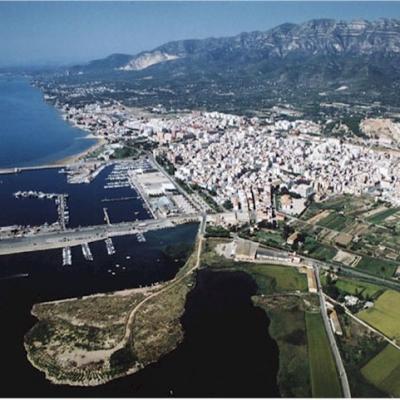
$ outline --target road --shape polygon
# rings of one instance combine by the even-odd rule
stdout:
[[[374,283],[382,285],[396,290],[400,290],[400,282],[391,279],[387,279],[383,278],[373,275],[361,271],[356,268],[348,267],[324,261],[321,261],[298,254],[302,259],[303,264],[305,262],[311,266],[320,268],[328,271],[332,269],[337,270],[340,268],[340,274],[358,278],[365,281]],[[267,249],[278,254],[286,254],[289,258],[289,252],[284,250],[275,248],[270,246],[262,245],[262,247]]]
[[[61,230],[50,232],[41,232],[28,236],[0,239],[0,255],[12,254],[19,253],[60,248],[68,246],[70,247],[105,239],[109,237],[121,236],[126,235],[173,227],[179,224],[199,220],[199,214],[186,214],[162,219],[154,219],[120,223],[107,225],[106,224],[100,225]]]
[[[346,372],[344,366],[336,341],[332,328],[328,315],[326,305],[319,274],[319,268],[314,268],[315,273],[318,287],[318,292],[320,301],[320,305],[321,313],[324,323],[328,338],[335,361],[337,369],[341,383],[343,395],[346,398],[351,398],[350,388]]]

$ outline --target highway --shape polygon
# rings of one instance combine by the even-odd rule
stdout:
[[[346,398],[351,398],[350,388],[346,372],[344,366],[336,341],[332,328],[328,315],[326,305],[319,274],[319,268],[314,268],[315,273],[317,282],[321,313],[324,323],[330,345],[335,361],[341,384],[343,396]]]
[[[126,235],[173,227],[176,225],[194,221],[199,221],[200,217],[198,214],[185,214],[177,216],[161,219],[156,219],[142,220],[131,222],[125,222],[107,225],[106,224],[54,231],[52,232],[42,232],[31,235],[19,237],[0,239],[0,255],[13,254],[33,251],[37,251],[60,248],[68,246],[70,247],[105,239],[109,237],[121,236]]]

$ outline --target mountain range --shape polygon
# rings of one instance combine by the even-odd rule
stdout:
[[[364,20],[357,20],[349,22],[326,19],[320,19],[298,24],[286,23],[264,32],[256,31],[231,37],[183,40],[166,43],[150,51],[142,52],[136,55],[114,54],[104,59],[92,61],[88,65],[75,67],[88,71],[93,70],[116,69],[128,71],[136,71],[145,69],[158,64],[169,62],[182,63],[210,62],[215,63],[233,62],[237,65],[250,64],[268,61],[277,61],[310,58],[318,56],[341,56],[392,57],[397,58],[400,54],[400,21],[393,19],[382,19],[371,22]]]
[[[195,81],[197,87],[201,81],[203,88],[212,85],[220,93],[235,93],[239,90],[241,95],[255,95],[262,98],[262,92],[274,90],[283,95],[298,92],[297,97],[314,92],[329,91],[336,93],[338,88],[341,95],[361,93],[376,101],[391,102],[396,98],[400,82],[400,20],[392,19],[341,21],[329,19],[318,19],[299,24],[286,23],[264,32],[258,31],[244,33],[231,37],[183,40],[166,43],[152,50],[133,55],[117,54],[68,69],[71,75],[100,76],[106,79],[124,80],[128,82],[141,81],[145,78],[153,79],[152,85],[186,86]]]

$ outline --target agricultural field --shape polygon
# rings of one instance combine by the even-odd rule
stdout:
[[[400,397],[400,350],[388,344],[383,351],[382,351],[364,366],[361,371],[366,380],[392,397]]]
[[[367,221],[373,224],[381,224],[388,218],[396,214],[400,211],[400,208],[388,208],[367,218]]]
[[[384,278],[392,278],[399,264],[392,261],[387,260],[383,259],[379,259],[367,256],[362,256],[362,259],[358,263],[356,268],[364,271],[374,275],[380,276]]]
[[[333,356],[331,352],[328,339],[320,313],[306,313],[306,321],[308,344],[308,349],[310,366],[312,393],[312,397],[332,397],[337,398],[342,396],[340,383]]]
[[[341,291],[347,294],[365,298],[373,298],[378,296],[385,290],[381,287],[373,284],[362,282],[352,279],[345,279],[339,278],[336,282],[336,287]]]
[[[376,300],[374,305],[371,309],[364,310],[357,314],[359,318],[360,318],[387,336],[395,340],[400,340],[400,309],[398,305],[400,304],[400,293],[392,290],[387,290]]]
[[[342,231],[344,229],[353,222],[353,219],[341,214],[335,212],[331,212],[327,217],[319,221],[318,224],[327,228],[338,231]]]
[[[337,197],[320,203],[312,203],[303,215],[303,220],[307,220],[307,225],[303,222],[302,228],[308,233],[315,232],[316,226],[325,228],[318,235],[318,240],[327,245],[337,245],[367,256],[382,258],[393,261],[400,261],[400,208],[392,208],[389,204],[375,201],[369,196],[346,196]],[[334,231],[340,232],[334,236]],[[329,234],[328,229],[333,230]]]
[[[261,230],[256,233],[256,237],[257,241],[266,245],[274,246],[275,247],[279,247],[284,246],[286,242],[283,238],[282,233],[281,231],[277,231]]]
[[[334,281],[330,281],[329,285],[334,285],[338,289],[338,293],[342,295],[352,295],[356,296],[360,298],[369,299],[374,299],[379,297],[386,289],[380,286],[355,279],[351,278],[345,278],[340,276]],[[323,273],[320,278],[325,290],[328,284],[327,274]]]
[[[311,236],[307,236],[303,245],[302,250],[304,253],[310,256],[323,261],[331,261],[336,255],[337,251],[334,247],[320,243]]]
[[[349,382],[351,394],[353,398],[385,397],[385,393],[381,391],[368,381],[360,371],[369,361],[383,350],[387,343],[382,338],[359,323],[346,314],[339,314],[340,323],[343,331],[343,336],[337,337],[337,341]]]
[[[358,196],[354,196],[346,194],[344,195],[340,195],[330,199],[324,201],[320,203],[316,203],[318,208],[321,210],[333,210],[337,212],[343,212],[347,215],[352,216],[358,215],[366,211],[377,207],[377,204],[371,196],[366,195]]]

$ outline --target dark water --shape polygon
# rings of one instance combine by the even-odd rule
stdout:
[[[172,279],[184,261],[177,261],[167,256],[163,251],[166,246],[181,243],[192,246],[197,230],[197,224],[180,226],[176,228],[146,233],[146,243],[138,243],[134,236],[130,236],[113,239],[117,253],[113,256],[107,256],[103,241],[91,244],[94,261],[90,262],[83,259],[80,247],[73,248],[73,265],[69,267],[61,267],[61,249],[42,252],[27,253],[0,257],[0,319],[1,323],[0,336],[2,363],[1,373],[0,396],[66,396],[70,395],[97,396],[104,394],[102,387],[87,390],[56,386],[46,381],[43,374],[32,367],[26,358],[23,342],[24,335],[36,321],[29,313],[33,305],[38,302],[141,286]],[[128,395],[128,391],[125,387],[126,383],[122,380],[121,390],[112,396]],[[29,277],[16,277],[17,274],[29,274]],[[109,271],[116,272],[113,276]]]
[[[43,297],[33,289],[27,290],[24,280],[16,280],[10,290],[23,295],[18,302],[18,296],[13,296],[9,304],[2,302],[1,318],[7,322],[7,329],[1,333],[1,342],[9,344],[4,348],[3,355],[9,367],[3,372],[1,395],[10,396],[30,396],[129,397],[280,397],[276,382],[278,366],[278,351],[276,343],[268,336],[269,321],[265,313],[252,305],[250,297],[257,291],[254,281],[245,273],[217,272],[205,270],[198,273],[197,285],[189,295],[182,321],[185,332],[184,341],[172,352],[156,363],[135,374],[98,387],[86,388],[53,385],[47,382],[41,373],[33,368],[26,359],[22,344],[19,339],[35,321],[27,315],[29,310],[27,299],[32,303]],[[16,375],[25,385],[15,385],[13,380]]]
[[[251,296],[256,293],[256,284],[246,273],[203,271],[198,272],[196,288],[188,295],[185,312],[182,318],[185,335],[184,341],[172,352],[155,364],[148,367],[134,376],[129,383],[131,395],[163,397],[171,395],[181,397],[279,397],[276,379],[278,368],[278,349],[275,341],[271,339],[268,333],[269,321],[264,311],[252,305]],[[111,394],[118,384],[105,385],[106,393]]]
[[[135,198],[127,201],[107,202],[102,202],[102,199],[109,198],[138,197],[136,191],[130,188],[123,188],[103,189],[107,178],[113,167],[106,167],[90,184],[67,184],[66,175],[59,173],[57,169],[24,172],[19,174],[5,175],[0,175],[0,226],[7,226],[16,224],[31,225],[40,225],[46,222],[51,223],[57,221],[57,209],[54,201],[42,199],[16,199],[12,194],[20,190],[24,191],[33,190],[51,193],[69,193],[68,204],[70,215],[69,227],[95,225],[104,223],[103,207],[107,207],[111,222],[132,221],[136,219],[145,219],[150,218],[150,214],[144,209],[142,200]]]
[[[49,163],[83,151],[95,143],[93,139],[85,139],[86,133],[72,127],[65,122],[53,107],[45,103],[40,90],[29,85],[29,80],[19,77],[2,77],[0,79],[0,167],[28,166]]]

